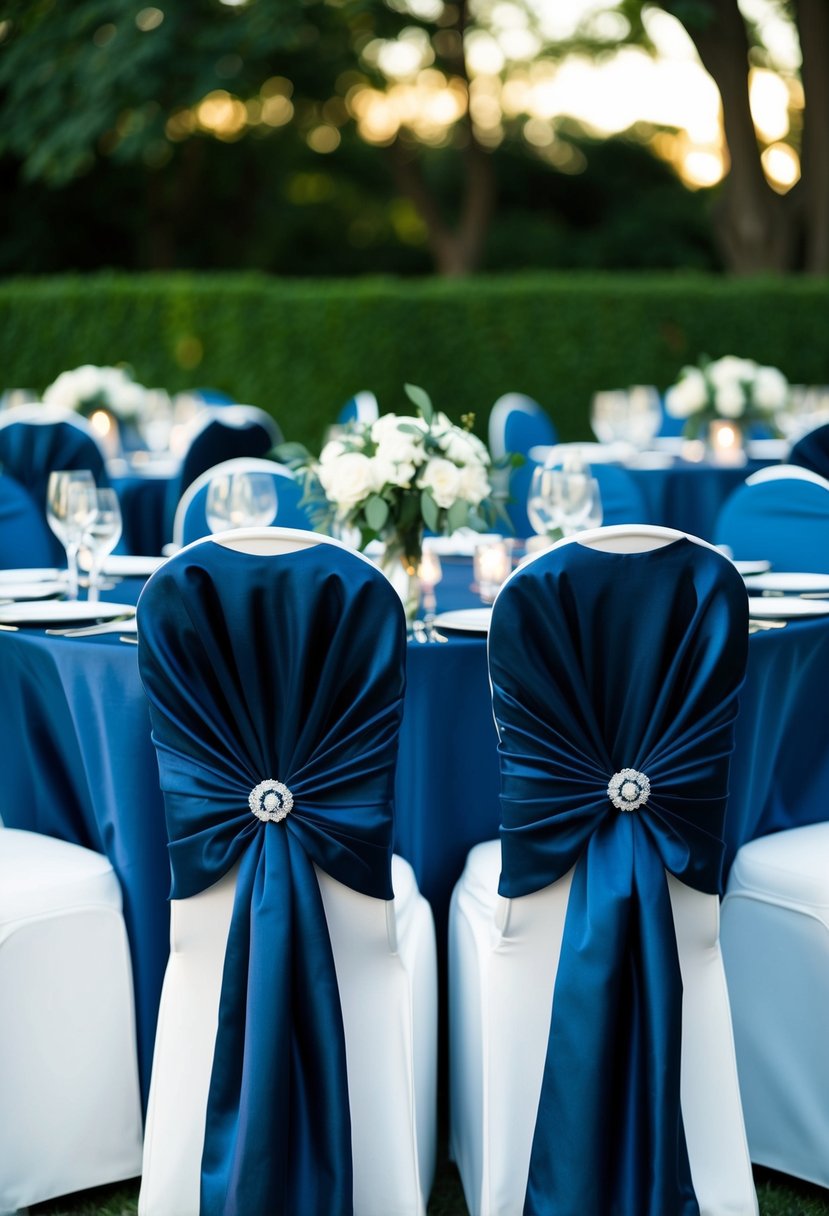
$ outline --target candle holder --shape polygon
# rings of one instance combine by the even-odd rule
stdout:
[[[708,439],[708,449],[712,462],[721,465],[728,465],[737,466],[745,463],[746,458],[743,445],[743,437],[742,430],[738,422],[724,419],[716,419],[709,422]]]
[[[512,571],[512,553],[513,543],[511,539],[499,538],[494,540],[479,542],[475,548],[473,560],[474,577],[479,596],[484,603],[492,603],[500,587]]]

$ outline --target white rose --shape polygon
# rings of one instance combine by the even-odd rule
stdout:
[[[733,356],[725,356],[709,364],[706,369],[707,378],[716,390],[744,382],[751,382],[754,378],[757,366],[754,361]]]
[[[490,495],[490,484],[484,467],[478,464],[469,464],[460,470],[459,485],[459,497],[472,505],[476,506]]]
[[[319,462],[320,466],[327,465],[340,458],[347,450],[343,442],[335,439],[325,444],[320,454]]]
[[[727,383],[716,390],[714,399],[716,412],[723,417],[734,419],[741,417],[745,411],[746,399],[744,391],[739,383]]]
[[[416,464],[422,460],[424,455],[424,449],[419,437],[408,432],[387,428],[376,441],[377,447],[376,456],[387,462],[403,462]]]
[[[771,367],[759,367],[757,372],[753,388],[753,399],[758,408],[769,411],[773,411],[782,408],[786,403],[788,396],[788,383],[786,379],[778,369]]]
[[[448,458],[459,464],[474,463],[484,465],[489,463],[489,456],[485,445],[475,436],[456,427],[452,427],[446,434],[440,437],[440,446]]]
[[[54,382],[45,389],[42,400],[45,405],[58,407],[66,409],[75,409],[78,403],[73,374],[69,372],[64,372],[59,375]]]
[[[102,370],[92,365],[84,365],[74,370],[72,374],[74,378],[74,387],[78,403],[89,400],[99,394],[105,386],[106,380],[101,374]]]
[[[403,461],[399,462],[387,461],[377,453],[371,460],[374,489],[378,492],[382,490],[385,485],[391,485],[403,488],[409,488],[415,475],[415,467],[414,463]]]
[[[401,424],[415,427],[422,432],[425,428],[421,419],[413,416],[399,416],[393,413],[383,415],[372,424],[370,430],[371,437],[374,442],[379,444],[387,435],[397,433]]]
[[[417,483],[419,488],[430,490],[437,505],[442,508],[449,508],[459,496],[460,480],[460,471],[451,461],[438,457],[434,457],[429,460],[425,466]]]
[[[672,416],[680,419],[689,417],[703,408],[707,402],[708,392],[706,381],[702,372],[695,368],[688,368],[677,384],[668,389],[665,395],[665,409]]]
[[[327,498],[346,511],[356,506],[374,491],[374,473],[371,460],[360,452],[346,452],[336,460],[320,466],[318,476]]]

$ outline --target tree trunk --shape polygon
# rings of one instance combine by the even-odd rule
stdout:
[[[445,276],[461,276],[474,272],[481,264],[495,203],[495,179],[490,155],[477,141],[468,108],[463,120],[467,142],[461,153],[464,178],[464,185],[458,220],[454,229],[446,221],[439,203],[424,177],[416,148],[407,149],[398,138],[391,147],[393,170],[398,189],[413,202],[427,229],[427,239],[438,273]],[[454,27],[459,36],[458,44],[461,49],[457,56],[446,60],[446,68],[466,81],[468,95],[469,78],[462,47],[467,18],[467,1],[461,0],[457,5],[458,14]]]
[[[824,0],[796,0],[795,13],[799,32],[802,57],[802,80],[806,102],[801,157],[801,180],[797,188],[799,208],[803,227],[803,266],[806,272],[816,274],[829,274],[829,8]]]
[[[707,0],[707,16],[685,24],[704,66],[717,84],[722,101],[725,135],[731,164],[714,217],[721,251],[729,269],[738,275],[791,269],[794,252],[793,234],[786,202],[772,190],[765,179],[749,103],[748,76],[748,39],[745,24],[736,0]],[[672,5],[665,2],[664,7],[671,11]]]

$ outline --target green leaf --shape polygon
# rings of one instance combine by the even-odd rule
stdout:
[[[434,415],[434,409],[430,398],[427,392],[421,387],[407,383],[404,386],[404,391],[411,402],[416,406],[427,425],[431,426]]]
[[[462,527],[466,526],[469,516],[469,504],[461,499],[457,499],[448,510],[447,519],[447,523],[448,531],[451,533]]]
[[[365,504],[364,511],[367,524],[373,531],[379,533],[384,526],[389,516],[389,510],[388,505],[384,499],[380,496],[375,494],[368,498]]]
[[[425,489],[421,493],[421,513],[427,528],[436,533],[439,528],[439,509],[429,490]]]
[[[269,453],[269,458],[284,464],[293,469],[306,468],[312,463],[311,454],[305,446],[297,442],[284,442],[275,446]]]

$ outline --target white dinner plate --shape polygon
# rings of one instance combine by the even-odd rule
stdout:
[[[769,560],[734,560],[733,563],[739,574],[745,577],[762,574],[770,570],[771,564]]]
[[[0,623],[11,624],[41,624],[70,623],[111,619],[118,616],[132,616],[135,612],[135,605],[108,602],[68,601],[45,600],[20,602],[10,605],[0,605]]]
[[[0,585],[10,582],[34,582],[55,581],[65,576],[66,572],[56,568],[15,568],[11,569],[0,570]]]
[[[481,633],[486,634],[489,628],[492,611],[492,607],[481,607],[449,611],[437,614],[434,620],[435,627],[441,630]]]
[[[791,446],[790,442],[783,438],[765,438],[761,439],[748,440],[746,446],[749,457],[756,459],[776,460],[785,461],[789,453]]]
[[[122,555],[112,555],[104,561],[102,569],[104,575],[120,577],[148,577],[167,559],[157,556]]]
[[[781,597],[777,598],[773,597],[749,597],[749,618],[790,619],[801,617],[816,616],[829,614],[829,601],[800,599],[795,597]]]
[[[769,572],[746,578],[746,585],[749,591],[775,591],[792,594],[797,594],[805,592],[820,593],[825,592],[829,595],[829,574],[820,573],[796,572]]]
[[[60,579],[55,581],[5,582],[0,584],[0,600],[9,598],[24,601],[48,598],[65,594],[66,590],[66,583]]]

